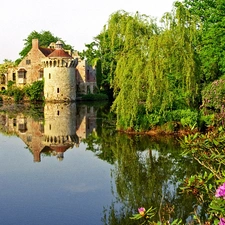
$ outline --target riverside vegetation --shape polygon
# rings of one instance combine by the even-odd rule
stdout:
[[[107,93],[109,97],[113,97],[112,111],[116,114],[116,129],[131,132],[163,131],[165,133],[176,133],[181,130],[190,133],[180,140],[185,156],[197,160],[202,167],[198,174],[186,178],[181,189],[184,194],[192,195],[196,197],[197,204],[193,208],[194,219],[189,224],[224,224],[225,213],[224,202],[224,194],[219,195],[217,190],[223,190],[225,180],[224,153],[224,125],[225,113],[224,109],[225,79],[224,29],[225,23],[224,17],[225,9],[225,2],[221,0],[185,0],[181,2],[175,2],[171,12],[165,13],[158,24],[154,18],[137,12],[133,14],[123,11],[119,11],[112,14],[100,34],[95,37],[92,43],[86,45],[87,49],[79,54],[87,59],[89,63],[96,66],[98,87],[100,91]],[[143,210],[144,206],[140,206],[142,214],[138,215],[136,219],[143,219],[142,223],[159,224],[145,217],[145,213],[153,213],[149,210]],[[168,221],[164,224],[175,223],[180,224],[185,222],[177,220]],[[35,94],[35,90],[29,91],[31,97]]]

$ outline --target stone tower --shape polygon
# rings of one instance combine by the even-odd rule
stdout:
[[[76,82],[75,69],[79,60],[73,58],[70,54],[63,49],[63,45],[61,41],[57,41],[55,46],[55,50],[43,60],[44,68],[44,91],[45,101],[59,102],[68,101],[75,101],[76,97]]]

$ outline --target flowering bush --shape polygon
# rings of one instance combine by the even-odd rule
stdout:
[[[215,217],[214,222],[214,224],[223,225],[225,225],[225,191],[225,182],[219,186],[216,190],[215,194],[215,198],[212,201],[210,205],[211,211],[212,216]]]
[[[203,104],[202,107],[212,109],[216,111],[221,111],[221,107],[223,107],[225,103],[224,101],[225,99],[225,78],[221,78],[221,79],[215,81],[209,84],[202,92],[202,100]]]
[[[215,197],[220,198],[218,197],[223,197],[221,198],[225,199],[225,183],[224,183],[218,187],[216,191]]]

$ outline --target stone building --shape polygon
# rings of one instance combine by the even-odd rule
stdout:
[[[28,53],[22,60],[16,68],[9,68],[8,73],[1,76],[0,86],[1,90],[7,89],[7,85],[9,81],[14,81],[17,87],[24,87],[25,85],[29,85],[36,81],[44,79],[44,70],[45,72],[45,97],[50,101],[54,100],[57,101],[74,101],[77,95],[82,94],[93,93],[96,87],[96,82],[95,69],[87,64],[86,61],[81,59],[77,53],[73,55],[63,49],[62,43],[60,41],[57,43],[51,43],[48,48],[46,48],[39,46],[39,39],[32,39],[32,48]]]

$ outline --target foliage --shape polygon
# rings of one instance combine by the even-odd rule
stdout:
[[[24,100],[25,97],[28,97],[30,101],[34,101],[43,100],[43,95],[44,81],[42,80],[40,81],[35,81],[32,85],[26,86],[23,87],[25,88],[19,88],[13,85],[16,83],[13,81],[9,81],[7,86],[8,88],[1,93],[8,96],[13,96],[14,100],[17,102]]]
[[[23,89],[19,89],[21,88],[15,86],[15,82],[13,81],[9,81],[7,85],[7,90],[5,90],[1,92],[2,94],[10,97],[13,97],[15,102],[19,102],[19,101],[23,100],[23,99],[25,95],[25,93]]]
[[[9,89],[13,88],[13,86],[15,83],[15,81],[10,81],[12,80],[8,81],[7,86],[8,90]]]
[[[174,13],[166,14],[163,19],[165,26],[163,30],[160,30],[152,19],[144,15],[135,14],[133,17],[127,13],[117,13],[110,17],[108,28],[108,32],[111,38],[111,51],[113,51],[114,43],[122,43],[120,53],[116,55],[117,65],[116,63],[115,77],[113,81],[113,87],[116,98],[113,105],[113,109],[117,115],[117,125],[118,129],[126,129],[131,128],[138,129],[137,122],[138,115],[147,117],[152,114],[157,114],[161,116],[167,111],[178,109],[183,109],[189,107],[196,106],[198,102],[200,79],[197,68],[198,58],[196,52],[195,43],[198,36],[198,31],[196,27],[197,19],[191,15],[189,11],[184,8],[182,4],[177,4]]]
[[[174,220],[171,224],[170,221],[167,221],[163,223],[159,222],[155,223],[157,222],[152,221],[152,218],[155,214],[155,208],[154,210],[151,206],[148,210],[144,210],[146,209],[142,207],[138,209],[139,213],[137,214],[133,214],[133,216],[129,218],[133,220],[140,220],[142,221],[141,225],[147,224],[150,225],[168,225],[166,224],[177,225],[182,224],[182,220],[177,220],[179,219]]]
[[[183,126],[181,127],[186,127],[190,129],[198,126],[199,114],[200,113],[196,110],[186,109],[179,109],[177,110],[169,111],[165,113],[165,121],[171,121],[178,122]]]
[[[33,85],[25,86],[25,92],[27,96],[28,96],[31,101],[34,101],[43,100],[43,96],[44,84],[44,80],[39,80],[41,81],[35,81],[35,82],[31,84]]]
[[[17,87],[13,88],[12,92],[13,90],[12,94],[14,98],[15,103],[16,102],[20,102],[19,101],[23,100],[23,99],[25,95],[24,90],[23,90],[19,88],[15,88]]]
[[[185,4],[189,9],[192,15],[198,16],[201,21],[202,31],[201,38],[201,42],[199,42],[199,53],[201,61],[203,75],[205,75],[201,78],[205,81],[209,82],[219,78],[225,71],[225,57],[224,53],[225,42],[225,38],[223,34],[224,30],[225,22],[224,18],[225,6],[225,2],[222,0],[184,0]]]
[[[140,224],[151,224],[150,222],[152,217],[155,215],[155,208],[154,210],[151,206],[148,210],[144,210],[146,209],[142,207],[138,209],[139,213],[137,214],[135,214],[131,217],[129,218],[135,220],[139,220],[141,219],[145,221]]]
[[[6,74],[8,70],[8,68],[14,67],[15,66],[14,62],[10,61],[12,60],[4,59],[3,64],[0,64],[0,76],[2,74]]]
[[[95,68],[96,70],[96,82],[98,89],[101,89],[102,87],[102,81],[103,77],[102,76],[102,72],[101,61],[98,59],[96,62]]]
[[[225,197],[224,187],[219,186],[216,191],[216,185],[225,183],[225,151],[224,153],[225,145],[225,131],[223,127],[218,128],[205,134],[196,133],[196,134],[187,136],[181,143],[184,150],[184,156],[192,157],[203,167],[197,174],[193,175],[189,178],[186,178],[183,185],[184,185],[182,189],[184,193],[191,194],[195,196],[197,200],[199,206],[201,206],[201,213],[195,211],[195,219],[201,224],[208,221],[209,223],[214,222],[214,224],[218,224],[219,220],[222,220],[225,216],[224,199],[219,197]],[[223,192],[223,196],[219,195]]]

